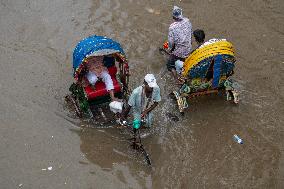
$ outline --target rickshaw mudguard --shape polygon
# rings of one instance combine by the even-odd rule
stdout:
[[[83,87],[78,84],[74,83],[70,86],[69,90],[71,93],[74,100],[75,106],[78,106],[75,108],[78,108],[80,112],[77,112],[78,114],[89,114],[90,108],[90,106],[84,90]],[[80,115],[81,118],[82,115]]]
[[[179,108],[180,113],[183,113],[186,108],[188,108],[188,104],[185,96],[182,96],[179,92],[175,91],[173,91],[173,93],[177,101],[177,104]]]

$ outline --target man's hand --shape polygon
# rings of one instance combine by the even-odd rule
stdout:
[[[152,111],[158,104],[158,102],[153,102],[155,103],[151,105],[150,108],[147,109],[142,112],[141,115],[142,119],[144,117]]]
[[[127,117],[129,112],[131,108],[131,106],[129,106],[125,109],[124,109],[120,115],[120,119],[122,120],[126,120],[126,116]]]
[[[148,110],[144,110],[141,115],[141,118],[143,118],[150,112]]]

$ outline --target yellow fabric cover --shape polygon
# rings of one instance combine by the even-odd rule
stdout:
[[[227,41],[219,41],[212,44],[207,45],[201,48],[196,49],[189,57],[185,60],[184,67],[182,74],[185,77],[187,77],[187,75],[190,69],[201,61],[209,57],[214,56],[219,54],[223,54],[230,55],[234,56],[234,49],[231,43]]]

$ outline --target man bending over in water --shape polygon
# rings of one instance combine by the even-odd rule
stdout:
[[[205,39],[205,35],[204,31],[200,29],[196,29],[195,31],[194,29],[193,35],[197,44],[197,48],[195,50],[199,48],[201,48],[207,45],[212,44],[219,41],[226,41],[226,39],[219,39],[213,38],[205,42],[204,43]],[[194,50],[191,52],[192,53]]]
[[[133,109],[133,115],[134,121],[138,121],[140,125],[141,121],[141,118],[146,120],[146,127],[151,127],[153,118],[153,114],[152,110],[155,109],[158,104],[161,100],[160,91],[160,89],[156,82],[156,80],[153,74],[147,74],[144,78],[144,80],[143,85],[140,86],[135,89],[134,89],[129,98],[128,102],[128,106],[122,113],[121,119],[125,120],[131,108]]]

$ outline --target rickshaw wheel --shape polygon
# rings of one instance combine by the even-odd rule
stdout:
[[[176,97],[174,93],[172,92],[168,94],[169,98],[173,99],[171,100],[176,100]]]
[[[64,99],[68,102],[71,102],[73,107],[74,107],[75,112],[78,117],[81,118],[82,118],[82,113],[79,108],[77,100],[72,96],[74,95],[68,95],[64,97],[66,98]]]

